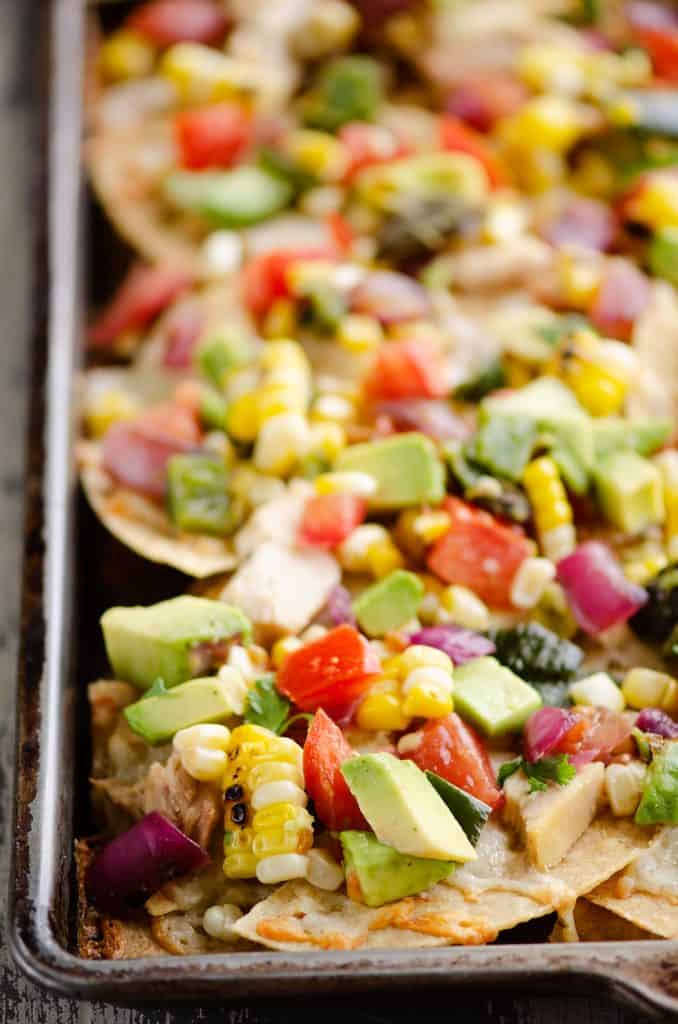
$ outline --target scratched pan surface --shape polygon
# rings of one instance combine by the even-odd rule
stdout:
[[[121,961],[85,961],[74,954],[75,891],[72,860],[73,838],[88,831],[87,799],[88,745],[83,683],[102,669],[97,619],[102,608],[117,601],[151,602],[182,588],[180,575],[141,562],[100,528],[78,497],[73,454],[74,424],[73,376],[79,365],[83,294],[107,290],[118,269],[115,241],[95,215],[89,217],[80,174],[84,16],[84,0],[45,0],[36,19],[35,57],[44,73],[44,129],[45,177],[42,242],[38,256],[26,516],[22,642],[19,666],[17,775],[9,938],[14,960],[33,981],[70,996],[119,1002],[236,1001],[299,999],[322,994],[345,999],[361,993],[421,992],[422,997],[458,987],[476,987],[488,996],[497,985],[531,993],[547,990],[571,994],[611,994],[655,1014],[678,1014],[678,943],[659,942],[553,945],[543,944],[552,920],[516,929],[492,946],[411,951],[273,953],[268,952]],[[94,268],[86,283],[84,267]]]

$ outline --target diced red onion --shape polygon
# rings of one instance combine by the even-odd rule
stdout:
[[[661,710],[656,708],[646,708],[641,711],[636,721],[636,727],[642,731],[655,734],[668,739],[678,739],[678,722],[674,721],[671,717]]]
[[[446,111],[464,121],[472,127],[482,132],[489,132],[498,120],[514,113],[522,106],[528,97],[528,90],[515,76],[502,72],[472,76],[459,83],[447,100]]]
[[[412,430],[421,432],[436,440],[466,440],[471,432],[468,423],[455,412],[447,402],[443,401],[423,399],[412,399],[410,400],[392,400],[380,402],[373,408],[377,416],[387,416],[398,430]]]
[[[162,499],[166,492],[166,474],[168,461],[173,455],[193,451],[196,445],[169,437],[156,436],[144,430],[142,426],[133,423],[119,422],[112,425],[107,432],[103,442],[103,467],[119,484],[152,498]]]
[[[556,707],[543,707],[532,714],[525,725],[523,737],[525,758],[532,763],[547,755],[556,748],[566,734],[575,723],[576,717],[572,712]]]
[[[208,0],[152,0],[141,5],[128,18],[127,25],[142,36],[159,46],[169,46],[175,43],[188,42],[200,43],[205,45],[219,42],[224,36],[229,26],[230,20],[220,6]]]
[[[323,618],[327,618],[327,624],[334,626],[338,626],[346,623],[355,627],[357,623],[352,610],[352,605],[350,593],[346,588],[338,583],[331,591],[326,603]]]
[[[589,313],[591,320],[601,333],[625,340],[630,338],[636,319],[643,313],[650,299],[650,287],[648,279],[640,270],[627,260],[615,259],[608,263],[595,299]]]
[[[436,626],[426,627],[409,636],[409,644],[430,646],[443,651],[447,654],[455,665],[461,665],[474,659],[494,653],[495,647],[492,641],[480,634],[452,624],[445,624]]]
[[[141,329],[153,319],[181,293],[187,289],[191,282],[190,276],[182,269],[164,265],[149,265],[136,264],[130,271],[107,306],[91,326],[88,332],[88,340],[91,347],[105,347],[111,344],[124,332]]]
[[[198,305],[191,304],[178,307],[171,316],[167,325],[163,363],[168,369],[184,370],[190,368],[195,348],[203,328],[204,316]]]
[[[575,245],[602,252],[610,248],[615,238],[617,225],[614,213],[608,205],[597,200],[577,196],[569,199],[554,219],[543,229],[542,234],[546,241],[555,246]]]
[[[350,304],[353,312],[374,316],[386,325],[424,318],[430,313],[430,302],[426,290],[416,281],[400,273],[385,270],[369,272],[351,291]]]
[[[209,863],[210,859],[205,851],[158,812],[152,812],[131,828],[108,843],[99,853],[86,874],[86,888],[91,898],[98,908],[119,914],[123,909],[138,906],[155,891],[172,878],[195,871]]]
[[[571,608],[579,626],[590,635],[595,635],[626,621],[647,602],[648,596],[646,590],[627,579],[613,553],[605,544],[597,541],[587,541],[577,547],[575,551],[560,561],[557,567],[557,577],[566,592]]]

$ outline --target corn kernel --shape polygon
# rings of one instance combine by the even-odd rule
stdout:
[[[257,436],[260,421],[257,395],[253,392],[248,392],[238,397],[229,405],[226,416],[226,424],[228,432],[236,441],[247,443],[254,441]]]
[[[630,205],[629,212],[634,221],[637,221],[656,231],[662,228],[678,226],[678,184],[672,174],[664,174],[660,173],[650,176]]]
[[[315,480],[315,486],[317,493],[322,495],[337,494],[351,494],[358,497],[369,498],[377,491],[377,482],[374,477],[367,473],[346,471],[344,472],[332,472],[319,475]]]
[[[337,340],[341,347],[352,353],[359,354],[373,351],[383,341],[383,331],[379,322],[376,318],[355,314],[351,314],[342,318],[337,331]]]
[[[309,371],[310,366],[302,347],[295,341],[288,338],[274,339],[264,347],[261,353],[260,362],[262,370],[267,371],[292,367],[302,367]]]
[[[599,266],[592,261],[578,258],[578,256],[563,250],[559,254],[557,270],[561,296],[567,305],[582,311],[587,311],[594,299],[601,282],[601,274]]]
[[[611,711],[622,712],[625,707],[624,695],[611,677],[606,672],[597,672],[570,685],[569,690],[569,696],[574,703],[580,705],[587,705],[606,708]]]
[[[290,635],[282,638],[275,643],[272,649],[271,654],[273,665],[278,670],[290,654],[299,649],[304,644],[295,636]]]
[[[477,631],[483,631],[489,628],[490,621],[489,610],[482,600],[468,588],[457,585],[451,585],[444,589],[441,594],[440,600],[442,608],[447,612],[451,621],[460,626]]]
[[[339,423],[321,422],[310,424],[310,437],[311,453],[317,454],[328,462],[333,462],[344,449],[347,443],[346,434],[344,429]]]
[[[232,925],[244,914],[241,909],[233,904],[222,904],[209,906],[203,915],[202,924],[206,933],[212,937],[224,942],[235,941],[237,937]]]
[[[448,669],[429,665],[413,668],[407,675],[401,689],[403,696],[407,696],[413,689],[421,689],[443,695],[450,695],[452,691],[452,676]]]
[[[555,578],[556,570],[554,565],[548,558],[528,557],[520,565],[513,579],[510,596],[512,605],[517,608],[532,608],[537,605],[549,583]]]
[[[355,414],[355,407],[348,399],[341,395],[335,394],[326,394],[321,396],[313,403],[312,412],[312,416],[317,420],[321,420],[344,423],[354,418]]]
[[[274,301],[265,318],[262,333],[265,338],[273,339],[284,338],[295,332],[297,326],[296,305],[291,299],[281,298]]]
[[[221,781],[227,764],[226,750],[229,742],[230,730],[223,725],[201,724],[183,729],[176,733],[173,739],[173,747],[178,752],[182,766],[187,773],[199,781]]]
[[[294,386],[287,386],[280,384],[263,385],[256,393],[256,404],[259,422],[259,426],[274,416],[284,413],[304,413],[306,408],[306,395],[304,387]]]
[[[295,853],[284,853],[267,857],[259,861],[256,868],[256,878],[263,884],[276,884],[296,878],[302,878],[306,876],[308,868],[308,857]]]
[[[564,379],[586,410],[594,416],[609,416],[620,412],[624,404],[627,391],[627,383],[601,366],[582,359],[575,358],[568,363]]]
[[[155,48],[145,39],[130,29],[120,29],[105,39],[99,52],[99,66],[105,77],[117,81],[139,78],[149,75],[155,62]]]
[[[664,538],[666,545],[668,558],[672,561],[678,559],[678,453],[674,450],[668,450],[655,457],[654,462],[659,466],[664,485],[663,490],[665,510]]]
[[[306,793],[299,785],[288,779],[284,779],[267,782],[253,788],[251,796],[251,806],[254,811],[259,812],[272,806],[286,807],[290,805],[305,807],[307,803]],[[252,824],[255,829],[268,827],[270,819],[257,813],[254,817]]]
[[[234,99],[263,103],[277,86],[270,76],[262,74],[262,69],[254,63],[235,59],[205,45],[191,42],[181,42],[168,47],[160,61],[159,72],[174,85],[182,102],[186,104],[199,104]]]
[[[412,688],[403,701],[402,710],[404,715],[412,717],[440,718],[449,714],[455,709],[452,694],[443,694],[423,686]]]
[[[647,769],[645,765],[637,761],[633,761],[626,764],[620,764],[614,763],[607,766],[605,772],[605,793],[612,812],[615,816],[630,816],[635,814],[643,792]]]
[[[526,230],[528,222],[527,209],[521,204],[514,201],[501,200],[488,203],[483,223],[483,235],[486,240],[493,243],[511,242],[523,235]]]
[[[332,183],[341,179],[345,173],[348,165],[349,157],[347,149],[341,141],[328,133],[320,131],[302,129],[292,131],[288,137],[286,145],[287,153],[296,164],[322,181]]]
[[[412,645],[396,658],[397,669],[401,678],[405,678],[414,670],[420,668],[437,668],[451,676],[453,669],[453,664],[449,656],[442,650],[424,645]]]
[[[328,851],[321,849],[311,849],[307,855],[307,879],[312,886],[327,891],[335,891],[340,888],[344,881],[344,872],[341,867]]]
[[[283,477],[288,475],[299,461],[308,453],[310,446],[309,426],[305,418],[299,413],[289,412],[276,415],[266,420],[262,426],[257,438],[253,458],[254,466],[261,471]]]
[[[336,550],[342,568],[349,572],[362,573],[369,571],[368,550],[379,544],[390,542],[390,536],[385,528],[378,524],[369,523],[356,527]]]
[[[325,636],[328,631],[326,627],[319,623],[315,623],[307,627],[301,635],[300,638],[303,644],[311,643]]]
[[[522,106],[518,113],[507,119],[502,129],[508,140],[524,146],[541,147],[546,150],[564,154],[580,137],[587,126],[587,120],[581,107],[576,103],[565,97],[554,95],[544,95],[532,99]]]
[[[86,424],[88,432],[94,438],[101,438],[114,423],[133,418],[139,412],[139,405],[136,399],[126,391],[112,390],[106,392],[93,401],[91,405],[86,411]]]
[[[627,704],[631,707],[637,709],[656,707],[671,713],[678,711],[678,682],[668,674],[642,668],[634,668],[629,671],[624,678],[622,685],[622,692]]]
[[[378,693],[369,693],[360,704],[357,714],[357,723],[359,728],[371,731],[385,730],[390,731],[394,730],[399,731],[407,727],[409,719],[403,714],[399,697],[394,694]]]
[[[367,553],[367,568],[376,578],[380,579],[388,575],[395,570],[404,567],[405,561],[401,553],[390,538],[386,541],[377,542],[369,546]]]

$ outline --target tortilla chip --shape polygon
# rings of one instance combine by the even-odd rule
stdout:
[[[664,829],[657,843],[643,856],[639,857],[624,870],[610,878],[587,895],[587,899],[596,906],[603,908],[652,935],[667,939],[678,939],[678,896],[675,892],[647,891],[643,888],[643,876],[656,880],[660,891],[662,877],[675,878],[675,855],[678,829]]]
[[[423,945],[471,945],[493,941],[502,930],[572,905],[576,899],[625,866],[652,842],[654,831],[640,828],[631,822],[606,816],[596,820],[559,865],[544,875],[531,866],[524,851],[512,849],[509,832],[498,823],[490,822],[484,827],[477,850],[478,859],[462,868],[446,882],[438,884],[425,893],[374,909],[352,902],[343,893],[324,893],[301,881],[290,882],[236,923],[235,930],[243,937],[275,949],[294,950],[310,944],[331,949],[417,947]]]
[[[81,481],[88,501],[102,523],[118,540],[149,561],[169,565],[190,576],[202,578],[231,570],[237,563],[230,542],[216,537],[181,532],[172,525],[162,509],[138,495],[115,485],[101,467],[101,445],[84,441],[78,447]]]
[[[580,898],[574,908],[574,922],[580,941],[587,942],[610,941],[627,941],[657,939],[659,936],[640,927],[602,907],[591,902],[586,898]]]

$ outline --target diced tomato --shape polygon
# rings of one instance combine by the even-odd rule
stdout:
[[[678,16],[670,6],[656,3],[639,2],[630,4],[627,10],[628,17],[635,36],[650,55],[656,75],[669,81],[678,81]]]
[[[361,171],[368,167],[391,162],[412,153],[413,148],[398,137],[395,133],[384,127],[365,122],[350,122],[342,127],[337,135],[348,151],[349,157],[348,167],[343,178],[346,182],[350,181]]]
[[[350,494],[326,494],[313,496],[306,501],[298,538],[300,544],[321,548],[330,549],[341,543],[366,518],[367,504],[364,499]]]
[[[635,322],[645,309],[650,299],[650,288],[648,279],[630,260],[616,259],[608,262],[602,281],[589,311],[589,315],[593,323],[603,334],[624,340],[630,340]]]
[[[337,212],[327,215],[326,221],[330,234],[339,252],[344,254],[349,252],[354,241],[355,236],[352,226],[344,216]]]
[[[529,94],[525,86],[514,76],[506,73],[498,72],[474,76],[460,83],[451,95],[447,104],[448,114],[460,119],[473,128],[481,132],[488,132],[493,128],[497,121],[516,112],[525,102]]]
[[[239,161],[251,145],[254,138],[254,128],[251,115],[237,103],[224,103],[179,113],[175,119],[175,132],[182,166],[194,170],[199,170],[211,167],[230,167]]]
[[[190,368],[196,345],[200,338],[204,323],[204,315],[199,303],[188,302],[179,306],[169,314],[166,326],[165,347],[163,358],[163,365],[170,369],[183,370]]]
[[[258,317],[265,315],[276,300],[288,297],[290,293],[287,277],[287,273],[291,264],[298,260],[309,260],[320,259],[329,260],[336,259],[337,253],[333,246],[302,249],[275,249],[253,258],[244,267],[242,276],[243,298],[253,316]]]
[[[530,551],[530,544],[521,530],[504,524],[488,513],[453,497],[447,497],[442,506],[452,519],[450,529],[432,547],[427,560],[429,569],[446,582],[467,586],[492,608],[511,608],[511,586],[517,570]]]
[[[123,332],[140,329],[153,319],[191,284],[190,275],[180,268],[158,265],[153,266],[137,264],[130,271],[118,289],[107,307],[89,328],[88,335],[89,344],[93,347],[104,347],[114,342]]]
[[[440,353],[432,343],[424,338],[399,342],[388,342],[380,347],[374,365],[367,375],[364,384],[365,395],[372,401],[408,399],[427,399],[440,397],[448,393],[446,368]]]
[[[340,729],[320,708],[315,714],[304,744],[303,763],[306,790],[313,803],[317,817],[329,830],[338,831],[349,829],[369,829],[368,825],[341,772],[341,765],[353,756],[354,752]]]
[[[420,731],[421,741],[406,757],[413,760],[422,770],[430,770],[495,809],[503,805],[504,795],[498,787],[488,754],[479,735],[456,714],[453,713],[441,719],[429,719]]]
[[[597,760],[608,763],[617,753],[622,752],[631,735],[632,727],[629,721],[622,714],[603,708],[578,707],[577,712],[577,719],[555,749],[559,753],[566,753],[575,765],[579,766]]]
[[[183,405],[164,403],[147,410],[133,421],[115,423],[108,430],[103,442],[103,467],[119,484],[152,498],[161,500],[166,492],[166,470],[168,460],[174,455],[194,450],[200,439],[200,430],[194,414]]]
[[[222,6],[210,0],[151,0],[132,13],[127,20],[127,26],[161,48],[180,42],[192,42],[206,44],[217,43],[225,36],[229,23]]]
[[[307,644],[287,657],[278,673],[277,688],[304,711],[315,711],[321,707],[333,718],[342,719],[365,691],[379,670],[379,663],[376,656],[360,633],[350,625],[341,625],[317,640]]]
[[[493,188],[506,184],[506,177],[498,161],[491,151],[485,139],[466,125],[456,117],[445,115],[440,120],[440,145],[443,150],[462,152],[471,156],[481,164],[486,173],[489,185]]]

